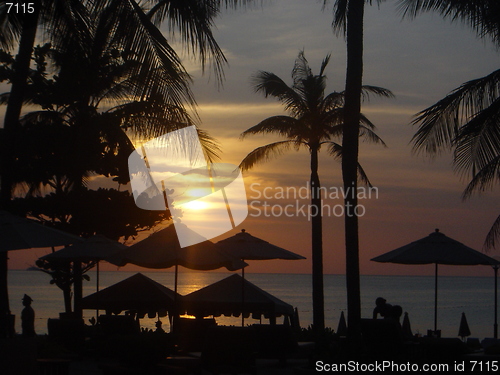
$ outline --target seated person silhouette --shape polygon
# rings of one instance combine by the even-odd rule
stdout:
[[[379,313],[383,318],[385,318],[386,319],[390,317],[392,308],[392,305],[387,303],[385,299],[381,297],[378,297],[375,302],[376,302],[376,306],[373,311],[373,319],[377,319]]]
[[[393,305],[390,310],[388,318],[392,319],[399,323],[400,323],[400,319],[402,315],[403,311],[402,307],[398,305]]]

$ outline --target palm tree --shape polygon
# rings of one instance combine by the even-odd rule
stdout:
[[[334,20],[332,25],[336,31],[344,34],[347,46],[347,68],[346,73],[345,96],[342,146],[344,151],[342,162],[342,172],[344,188],[353,187],[353,193],[357,188],[357,171],[359,148],[359,124],[361,113],[362,81],[363,75],[363,29],[365,0],[340,0],[336,0],[334,11]],[[349,335],[356,347],[360,334],[361,315],[359,257],[359,237],[358,216],[344,216],[345,228],[346,272],[346,280],[348,311],[348,321]],[[346,194],[345,201],[346,208],[357,205],[357,194]],[[384,0],[377,0],[378,4]],[[366,0],[371,4],[372,0]]]
[[[443,149],[450,148],[454,150],[453,154],[455,167],[458,172],[472,177],[463,194],[463,198],[467,199],[476,191],[483,191],[492,187],[500,178],[500,70],[496,70],[489,75],[464,83],[435,104],[418,113],[412,123],[420,126],[412,140],[415,150],[435,155]],[[474,28],[480,37],[490,37],[498,47],[500,44],[500,2],[493,0],[433,0],[417,1],[403,0],[399,4],[405,15],[414,16],[423,11],[437,11],[446,18],[460,19]],[[494,246],[500,233],[500,215],[495,221],[486,238],[484,246],[486,250]]]
[[[88,0],[34,0],[33,12],[23,15],[9,11],[6,1],[0,4],[0,48],[12,48],[18,43],[18,53],[15,60],[11,91],[8,101],[2,136],[0,203],[4,208],[10,200],[13,186],[12,175],[12,144],[9,140],[19,128],[19,120],[29,76],[31,58],[38,25],[43,25],[46,37],[56,48],[64,46],[68,39],[73,40],[76,46],[84,43],[85,31],[90,20],[89,15],[94,12],[105,12],[109,18],[102,17],[103,26],[115,31],[116,43],[141,62],[137,66],[136,74],[140,76],[145,84],[136,89],[135,99],[144,99],[156,94],[158,90],[171,101],[182,107],[184,100],[189,104],[195,104],[189,89],[189,77],[175,52],[155,24],[168,19],[171,30],[178,30],[183,42],[189,43],[192,51],[199,54],[203,64],[210,58],[220,75],[220,69],[225,59],[211,32],[213,19],[219,10],[222,3],[237,5],[242,4],[236,0],[221,1],[217,0],[153,1],[148,2],[153,8],[149,16],[135,0],[111,0],[95,2]],[[7,252],[0,255],[0,317],[9,313],[7,286]],[[155,85],[155,80],[160,77],[169,84],[159,86]]]
[[[77,45],[70,37],[60,49],[47,46],[34,48],[37,64],[25,94],[25,101],[42,106],[42,110],[30,112],[20,119],[21,131],[25,140],[15,163],[15,182],[26,183],[29,188],[29,193],[39,191],[42,186],[48,186],[61,196],[72,190],[81,188],[91,173],[112,176],[120,183],[128,183],[127,158],[133,148],[128,136],[147,139],[193,124],[193,121],[184,108],[160,91],[154,91],[145,99],[133,100],[136,91],[145,89],[146,84],[137,68],[142,62],[117,44],[116,30],[108,27],[109,16],[105,10],[92,15],[82,42]],[[216,157],[218,148],[209,136],[199,129],[200,138],[210,160]],[[168,86],[169,80],[160,75],[155,79],[159,87]],[[8,102],[9,92],[0,96],[0,102]],[[56,67],[52,73],[45,70],[47,65]],[[50,58],[50,65],[45,60]]]
[[[345,149],[334,140],[342,135],[343,128],[342,123],[345,106],[345,92],[335,92],[325,95],[326,81],[325,70],[330,58],[329,54],[322,62],[319,74],[313,74],[303,52],[300,52],[292,72],[293,85],[289,86],[275,74],[261,71],[255,76],[254,85],[256,92],[262,92],[266,97],[271,96],[283,103],[290,116],[274,116],[266,119],[242,133],[243,138],[249,135],[275,133],[287,139],[259,147],[248,154],[241,163],[240,167],[244,170],[250,169],[257,163],[279,155],[291,148],[299,149],[305,147],[311,155],[310,166],[311,170],[310,185],[311,195],[312,257],[313,307],[313,325],[316,332],[321,332],[324,328],[323,269],[321,199],[320,192],[320,181],[318,171],[318,155],[322,146],[328,146],[331,155],[344,159]],[[385,145],[382,140],[373,132],[375,126],[362,115],[358,124],[359,134],[374,142]],[[392,93],[385,89],[365,85],[364,92],[391,98]],[[368,183],[368,181],[361,167],[357,164],[356,171]]]
[[[15,71],[5,117],[3,139],[17,128],[28,80],[30,62],[38,25],[43,25],[45,32],[43,36],[57,48],[68,45],[67,40],[72,39],[76,45],[84,44],[85,32],[91,20],[88,15],[99,13],[107,14],[101,26],[113,31],[116,38],[115,42],[135,56],[141,62],[136,67],[136,74],[142,77],[144,85],[136,90],[135,98],[143,99],[153,94],[152,89],[159,90],[178,105],[195,103],[189,88],[189,77],[175,52],[157,26],[166,20],[171,31],[178,31],[182,42],[186,43],[192,52],[200,57],[203,67],[207,61],[211,61],[218,77],[222,76],[222,67],[225,62],[225,58],[212,33],[213,20],[220,10],[222,4],[233,6],[240,6],[252,0],[206,0],[202,1],[194,0],[175,1],[169,0],[148,0],[139,5],[136,0],[109,0],[96,2],[88,0],[34,0],[33,12],[24,14],[9,11],[9,5],[3,1],[0,5],[0,48],[13,48],[18,41],[19,47],[14,66]],[[10,200],[12,187],[10,164],[11,149],[7,147],[11,142],[4,141],[0,201],[3,206]],[[156,80],[159,76],[168,81],[168,85],[158,85]]]

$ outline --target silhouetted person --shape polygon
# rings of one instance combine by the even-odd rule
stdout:
[[[379,313],[383,318],[387,318],[390,317],[391,311],[392,309],[392,305],[387,303],[385,299],[381,297],[378,297],[375,302],[376,306],[373,311],[373,319],[377,319]]]
[[[388,318],[392,319],[400,323],[400,319],[402,315],[403,311],[402,307],[398,305],[393,305],[390,310]]]
[[[32,298],[25,294],[22,300],[25,307],[22,311],[21,315],[22,329],[22,337],[33,337],[36,335],[34,327],[35,316],[35,312],[31,306]]]
[[[162,323],[159,319],[155,324],[156,328],[155,333],[165,333],[165,332],[162,327]]]

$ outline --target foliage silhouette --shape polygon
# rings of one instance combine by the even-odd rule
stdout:
[[[500,179],[500,70],[497,70],[484,77],[474,79],[464,83],[438,102],[418,113],[411,124],[418,125],[418,129],[412,140],[415,151],[436,155],[445,149],[453,149],[455,170],[464,175],[472,177],[463,194],[463,198],[467,199],[476,191],[480,192],[492,188]],[[431,0],[420,1],[408,0],[400,0],[400,8],[404,15],[414,16],[424,11],[438,11],[444,18],[459,19],[473,27],[480,37],[487,37],[500,47],[500,2],[493,0]],[[488,233],[484,245],[484,249],[494,248],[500,234],[500,216],[498,216]]]

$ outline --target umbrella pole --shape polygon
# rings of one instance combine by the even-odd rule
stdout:
[[[497,321],[498,305],[497,288],[498,282],[497,284],[499,266],[495,264],[494,269],[495,278],[494,283],[494,290],[495,295],[494,297],[495,303],[494,312],[495,310],[494,323],[494,338],[498,340],[498,325]]]
[[[244,280],[245,282],[244,266],[242,269],[242,313],[242,327],[244,327],[244,308],[245,302],[244,304],[245,296],[245,289],[244,287],[245,285]]]
[[[178,266],[176,263],[175,267],[174,284],[174,292],[175,290],[174,300],[176,300],[177,289],[178,285]]]
[[[178,264],[175,264],[174,279],[174,299],[173,314],[171,326],[170,330],[173,331],[174,329],[176,317],[178,316],[177,309],[177,300],[178,280]]]
[[[437,310],[438,292],[438,265],[436,262],[435,267],[435,297],[434,316],[434,331],[437,332]]]
[[[99,260],[97,260],[96,266],[96,270],[97,274],[96,275],[96,292],[99,292]],[[99,316],[99,309],[96,309],[96,322]]]

